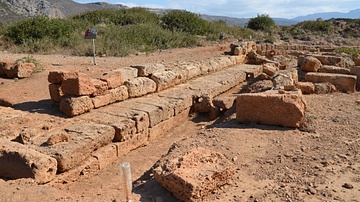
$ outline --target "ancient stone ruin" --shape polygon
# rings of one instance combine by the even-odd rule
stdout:
[[[207,113],[214,119],[234,107],[236,111],[236,118],[239,123],[253,123],[298,128],[303,124],[306,113],[306,101],[302,94],[340,92],[351,93],[360,88],[359,80],[360,72],[359,60],[336,54],[333,48],[283,44],[279,45],[259,44],[251,41],[233,43],[230,47],[230,54],[215,58],[169,67],[159,64],[136,64],[104,73],[101,78],[92,78],[82,73],[57,70],[48,74],[50,98],[68,118],[55,117],[45,126],[36,122],[38,114],[29,114],[9,108],[1,107],[1,128],[12,124],[12,122],[28,119],[33,120],[31,126],[24,126],[25,130],[17,128],[3,130],[0,143],[0,176],[11,179],[32,178],[40,184],[64,182],[77,176],[90,174],[102,169],[124,154],[162,136],[181,122],[187,120],[190,112]],[[157,162],[153,170],[155,179],[180,199],[186,201],[199,201],[231,179],[233,172],[232,163],[222,154],[199,147],[190,148],[186,154],[180,153],[175,148]],[[234,87],[239,88],[239,94],[228,96],[220,96]],[[4,68],[0,69],[0,74],[4,72]]]

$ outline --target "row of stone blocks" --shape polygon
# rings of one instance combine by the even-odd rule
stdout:
[[[65,179],[70,180],[72,175],[86,175],[86,173],[98,170],[112,162],[118,157],[160,136],[187,119],[191,107],[193,103],[193,96],[201,94],[218,95],[246,80],[246,76],[252,72],[261,72],[261,66],[239,65],[192,80],[187,83],[152,94],[119,102],[70,119],[65,119],[61,127],[56,127],[40,136],[35,137],[24,145],[6,140],[0,141],[0,176],[15,179],[21,177],[28,177],[33,178],[39,183],[46,183],[50,181],[55,183]],[[14,173],[11,168],[15,167],[19,168]]]
[[[60,104],[60,110],[65,114],[70,117],[85,113],[95,108],[99,108],[116,102],[123,101],[129,98],[139,97],[166,89],[185,82],[190,79],[212,72],[218,71],[241,62],[240,58],[236,56],[224,56],[192,64],[182,65],[177,66],[170,69],[161,64],[148,64],[121,68],[107,73],[99,79],[93,79],[82,73],[75,72],[55,71],[51,71],[48,76],[50,96],[53,101]]]

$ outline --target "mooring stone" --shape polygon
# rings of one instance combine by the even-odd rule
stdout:
[[[37,151],[30,149],[26,146],[19,143],[6,140],[0,140],[0,176],[3,177],[12,179],[27,178],[33,178],[37,183],[42,184],[46,183],[54,179],[56,175],[57,169],[57,163],[56,159],[44,154],[40,153]]]
[[[297,128],[299,127],[304,117],[305,113],[305,102],[302,95],[301,91],[287,91],[283,94],[279,94],[278,91],[272,90],[261,93],[249,93],[241,94],[237,97],[236,104],[236,119],[241,123],[256,123],[268,125],[274,125]]]

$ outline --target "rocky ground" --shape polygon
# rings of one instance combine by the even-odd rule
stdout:
[[[119,162],[127,161],[131,163],[132,169],[134,201],[178,201],[174,196],[160,185],[153,177],[152,168],[157,161],[172,148],[176,147],[180,152],[200,147],[221,153],[233,164],[235,172],[230,182],[208,195],[203,201],[360,201],[360,102],[360,92],[350,94],[341,93],[305,95],[309,124],[306,132],[289,128],[251,124],[239,124],[235,119],[235,111],[231,110],[212,122],[207,115],[193,115],[186,121],[161,138],[153,141],[145,146],[132,151],[98,173],[64,184],[38,185],[30,179],[12,180],[0,179],[0,201],[126,201]],[[198,48],[170,50],[147,55],[140,54],[124,58],[98,58],[96,66],[92,65],[92,58],[55,55],[34,55],[44,70],[22,80],[0,78],[0,98],[14,105],[14,108],[31,113],[39,113],[44,122],[54,117],[62,116],[57,107],[52,104],[49,97],[47,75],[52,69],[75,70],[97,77],[106,71],[120,67],[151,62],[156,63],[173,64],[188,61],[195,61],[220,55],[229,50],[228,43]],[[27,55],[9,54],[2,52],[0,58],[12,61]],[[239,92],[240,86],[226,93],[229,95]]]

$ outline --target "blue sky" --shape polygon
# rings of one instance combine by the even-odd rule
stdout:
[[[123,4],[131,7],[136,6],[155,8],[162,8],[183,9],[191,12],[205,14],[222,16],[237,17],[241,18],[244,17],[256,17],[257,14],[268,14],[272,17],[292,18],[309,14],[323,12],[347,12],[355,9],[360,8],[360,0],[150,0],[146,1],[140,0],[74,0],[79,3],[102,2],[106,2],[116,4]]]

